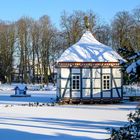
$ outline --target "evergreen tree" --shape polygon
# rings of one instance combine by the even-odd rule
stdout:
[[[128,77],[128,82],[133,83],[131,82],[136,82],[140,81],[140,52],[136,52],[138,53],[134,52],[134,50],[133,49],[129,50],[125,47],[124,48],[120,48],[118,51],[123,57],[126,61],[120,61],[120,63],[123,67],[123,72],[125,73],[125,77]]]
[[[123,127],[122,127],[119,129],[114,129],[114,127],[111,131],[111,138],[108,140],[139,140],[140,138],[140,107],[139,109],[134,112],[136,113],[130,113],[128,116],[128,120],[129,120],[128,124],[127,124]]]

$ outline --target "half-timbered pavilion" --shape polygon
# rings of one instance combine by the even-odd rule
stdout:
[[[103,44],[96,40],[90,31],[86,31],[78,42],[67,49],[64,52],[61,56],[57,61],[56,68],[57,66],[57,93],[59,101],[66,103],[96,103],[111,102],[109,103],[116,102],[122,100],[122,76],[121,67],[119,63],[119,60],[123,60],[121,56],[110,47]]]

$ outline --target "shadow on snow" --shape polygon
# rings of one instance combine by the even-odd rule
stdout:
[[[75,136],[59,133],[58,132],[55,136],[49,135],[38,134],[26,132],[20,131],[9,129],[0,129],[0,138],[3,140],[55,140],[53,139],[60,140],[64,139],[71,140],[94,140],[92,139],[87,137],[79,136]]]
[[[127,122],[121,121],[115,121],[109,120],[105,122],[94,121],[78,120],[67,119],[49,118],[16,118],[18,119],[7,117],[2,118],[1,116],[0,121],[0,125],[5,125],[11,127],[18,126],[25,127],[28,129],[26,130],[33,128],[45,129],[51,131],[49,130],[56,132],[56,135],[58,136],[43,135],[31,133],[24,132],[12,130],[6,130],[0,129],[0,135],[3,134],[5,138],[2,139],[5,140],[9,140],[7,137],[9,137],[5,134],[8,134],[10,138],[10,140],[19,140],[18,138],[21,136],[22,137],[26,137],[31,140],[46,140],[46,139],[50,140],[56,138],[57,140],[62,139],[60,140],[65,139],[70,140],[68,139],[75,140],[73,139],[80,140],[91,140],[91,138],[87,137],[85,137],[73,136],[61,133],[62,134],[57,133],[57,131],[63,131],[61,132],[68,131],[72,134],[74,133],[72,132],[83,133],[96,134],[105,135],[110,133],[107,130],[107,128],[115,127],[119,127],[126,123]],[[95,129],[100,129],[104,131],[98,131]],[[33,122],[38,123],[36,124],[32,124]],[[15,119],[16,121],[16,123],[14,123]],[[10,121],[10,122],[6,122],[9,121]],[[10,134],[11,132],[11,136]],[[26,138],[24,139],[26,140]],[[32,138],[29,138],[30,137]],[[5,139],[6,138],[8,139]]]

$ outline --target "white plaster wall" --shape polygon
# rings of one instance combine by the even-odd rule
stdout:
[[[57,78],[59,78],[60,72],[61,72],[59,67],[58,69],[57,67]]]
[[[90,78],[90,69],[83,69],[82,72],[82,77],[85,78]]]
[[[64,78],[68,78],[68,77],[70,73],[69,69],[67,68],[62,68],[61,71],[61,77]]]
[[[78,91],[72,91],[72,98],[75,97],[80,98],[80,92]]]
[[[101,88],[101,80],[99,79],[93,79],[93,83],[92,81],[93,85],[92,87],[95,88]]]
[[[63,96],[69,98],[70,96],[70,90],[68,88],[65,93],[65,96]],[[64,89],[61,89],[61,97],[64,91]]]
[[[92,72],[93,78],[100,78],[101,76],[101,69],[92,69]]]
[[[112,72],[114,77],[119,78],[121,78],[121,69],[119,68],[113,68]]]
[[[109,91],[103,91],[103,97],[111,97],[111,92]]]
[[[119,97],[117,93],[116,89],[113,89],[113,97]],[[118,89],[120,96],[121,94],[121,89]]]
[[[90,88],[90,79],[83,79],[82,84],[83,88]]]
[[[93,89],[93,98],[96,97],[101,97],[101,90],[99,89]]]
[[[80,73],[80,69],[76,68],[78,69],[75,68],[72,68],[72,73]]]
[[[103,74],[108,73],[109,75],[111,71],[110,68],[103,68],[102,71]]]
[[[60,88],[60,78],[59,80],[60,73],[60,69],[57,69],[57,88]]]
[[[114,79],[113,82],[113,88],[115,88],[115,83],[117,87],[121,87],[121,79]]]
[[[67,79],[61,79],[61,88],[65,88],[67,81]],[[70,85],[70,81],[69,80],[67,87],[68,89]]]
[[[55,95],[59,97],[59,91],[60,85],[60,81],[59,77],[60,71],[61,70],[57,69],[57,89],[56,94],[58,95]]]
[[[83,89],[83,97],[90,97],[90,89]]]
[[[57,88],[60,88],[60,79],[57,79]]]

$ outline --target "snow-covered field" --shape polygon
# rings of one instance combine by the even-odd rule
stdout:
[[[52,106],[48,106],[45,103],[55,100],[56,94],[56,90],[36,91],[28,91],[28,94],[31,94],[31,97],[10,97],[11,94],[14,94],[14,90],[1,90],[0,93],[0,140],[59,140],[90,140],[99,139],[103,140],[110,137],[107,128],[114,127],[119,127],[123,125],[127,122],[127,115],[132,111],[134,111],[138,103],[136,102],[126,102],[121,104],[105,105],[64,105],[60,106],[58,105]],[[28,106],[29,102],[39,102],[46,105],[40,106]]]

